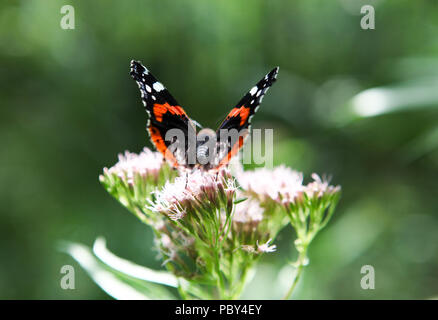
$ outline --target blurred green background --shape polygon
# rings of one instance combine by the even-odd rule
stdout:
[[[1,1],[0,8],[0,89],[2,153],[0,171],[0,299],[108,299],[107,295],[99,289],[71,257],[56,250],[59,240],[77,241],[90,245],[98,235],[106,236],[110,250],[123,257],[153,268],[160,268],[151,232],[108,195],[97,180],[102,168],[114,164],[118,153],[125,150],[137,152],[150,144],[145,130],[146,116],[140,101],[138,89],[129,75],[129,60],[139,59],[164,83],[192,117],[207,127],[215,127],[248,89],[274,66],[281,66],[278,81],[269,92],[253,122],[256,128],[274,128],[274,164],[284,163],[308,175],[313,172],[333,174],[333,183],[343,185],[343,196],[333,219],[310,246],[310,262],[294,297],[302,299],[422,299],[438,297],[438,3],[434,1],[277,0],[203,1],[188,0],[134,1],[23,1]],[[254,280],[244,298],[280,298],[287,288],[276,277],[291,271],[284,265],[294,258],[293,231],[288,227],[277,238],[278,251],[263,258]],[[362,30],[360,9],[363,4],[372,4],[376,12],[376,30]],[[74,265],[76,272],[76,290],[62,290],[60,268],[66,264]],[[66,4],[74,5],[76,29],[60,29],[61,7]],[[375,269],[375,290],[363,290],[360,286],[362,265],[372,265]]]

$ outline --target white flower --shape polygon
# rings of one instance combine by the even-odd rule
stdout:
[[[198,170],[184,173],[172,182],[166,182],[162,189],[154,191],[155,199],[148,208],[154,211],[165,213],[175,220],[183,218],[189,209],[209,203],[210,205],[219,206],[221,201],[228,200],[232,201],[236,188],[234,180],[227,172],[214,173]]]
[[[193,194],[192,194],[188,188],[188,182],[186,176],[182,177],[177,177],[173,182],[167,181],[161,190],[153,191],[158,200],[161,200],[158,202],[169,203],[179,203],[187,201],[185,200],[190,200],[194,198]]]
[[[155,212],[160,212],[168,215],[171,219],[176,220],[182,219],[185,216],[186,212],[182,205],[188,201],[193,199],[193,197],[186,189],[186,181],[180,177],[177,177],[174,182],[166,182],[166,183],[161,190],[156,190],[152,193],[155,195],[155,201],[150,201],[150,206],[146,207]]]
[[[266,253],[275,252],[276,250],[276,245],[271,245],[270,247],[269,243],[273,240],[271,239],[270,239],[264,244],[262,244],[260,245],[257,240],[257,251],[260,253]]]
[[[248,191],[257,195],[263,199],[268,198],[279,202],[283,201],[293,201],[298,194],[303,191],[303,184],[302,186],[303,177],[302,173],[293,170],[282,165],[271,170],[264,168],[257,169],[253,171],[239,172],[237,175],[237,180],[244,190]]]

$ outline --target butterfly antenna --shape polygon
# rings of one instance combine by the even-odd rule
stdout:
[[[196,126],[202,129],[203,127],[201,124],[196,121],[192,119],[190,119],[195,125]]]

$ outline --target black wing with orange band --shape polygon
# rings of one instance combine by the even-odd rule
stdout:
[[[267,91],[276,80],[279,69],[279,67],[277,67],[272,70],[251,89],[237,104],[230,112],[225,119],[216,132],[218,139],[218,143],[220,143],[220,130],[231,130],[235,129],[239,134],[238,138],[226,142],[226,149],[223,156],[219,161],[219,167],[226,165],[230,161],[233,156],[237,154],[242,147],[245,139],[249,133],[250,127],[250,122],[252,117],[258,109]]]
[[[185,146],[188,146],[189,129],[194,131],[190,133],[195,133],[196,130],[194,125],[183,109],[172,96],[166,88],[150,73],[148,69],[139,62],[132,60],[130,74],[137,84],[141,93],[141,98],[144,106],[149,115],[149,119],[147,127],[152,142],[156,147],[171,164],[176,167],[185,161],[185,157],[186,151],[179,156],[174,151],[170,151],[169,146],[175,141],[166,141],[166,134],[173,129],[178,129],[184,133],[185,141]]]

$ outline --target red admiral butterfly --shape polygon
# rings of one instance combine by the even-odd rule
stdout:
[[[197,123],[191,119],[163,85],[139,62],[132,60],[130,74],[137,83],[141,93],[142,101],[149,116],[147,127],[152,142],[173,167],[199,168],[205,170],[216,170],[228,164],[232,157],[239,152],[250,129],[250,120],[257,110],[267,90],[276,80],[279,68],[275,68],[256,84],[237,104],[229,113],[216,132],[210,129],[203,129],[196,133]]]

